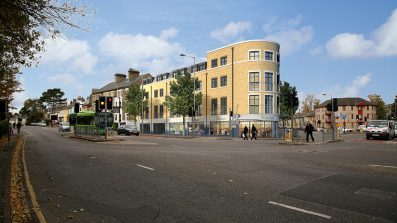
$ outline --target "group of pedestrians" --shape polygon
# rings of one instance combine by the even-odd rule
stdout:
[[[257,140],[256,134],[257,136],[257,130],[255,126],[253,125],[252,124],[251,133],[251,140],[253,139]],[[243,140],[248,140],[248,131],[249,131],[247,127],[246,125],[243,131]]]
[[[20,130],[22,126],[22,125],[19,121],[16,125],[15,121],[12,125],[10,122],[9,127],[10,135],[11,135],[13,134],[15,129],[17,128],[18,135],[20,132]]]
[[[313,133],[314,129],[314,128],[312,124],[308,121],[305,126],[306,140],[308,143],[309,141],[309,135],[311,138],[313,143],[314,141]],[[256,134],[257,136],[257,130],[255,126],[253,125],[252,124],[251,133],[251,140],[253,139],[257,140]],[[248,134],[249,130],[248,130],[247,126],[245,126],[242,134],[243,138],[243,140],[248,140]]]

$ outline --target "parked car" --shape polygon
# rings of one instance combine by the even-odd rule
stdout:
[[[139,136],[140,132],[138,130],[135,125],[129,124],[127,125],[122,125],[118,127],[117,132],[118,135],[124,134],[127,135],[136,134],[134,135]]]
[[[70,131],[70,126],[68,122],[61,122],[63,123],[59,123],[59,129],[58,127],[59,131],[63,132],[66,131]]]
[[[367,129],[366,125],[359,125],[356,130],[359,132],[362,131],[362,132],[366,132],[367,130]]]
[[[397,135],[397,122],[394,122],[395,134],[395,138]]]
[[[374,138],[378,138],[391,139],[395,138],[395,128],[394,123],[393,121],[385,120],[372,120],[374,121],[370,121],[367,125],[366,139]]]

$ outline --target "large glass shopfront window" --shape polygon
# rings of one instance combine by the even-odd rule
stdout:
[[[210,135],[225,135],[223,136],[229,135],[229,122],[227,121],[212,121],[214,122],[210,122]]]
[[[182,122],[180,123],[169,123],[169,133],[172,134],[181,134],[182,136],[183,132],[183,124]]]
[[[248,134],[251,138],[251,130],[253,124],[256,127],[257,131],[257,137],[264,137],[268,138],[272,137],[272,123],[274,123],[275,122],[267,121],[269,122],[261,121],[241,121],[239,124],[239,131],[240,135],[241,135],[246,125],[249,130],[249,134]]]
[[[197,123],[188,122],[188,133],[190,134],[199,135],[203,135],[204,133],[204,123],[202,122],[195,122]]]

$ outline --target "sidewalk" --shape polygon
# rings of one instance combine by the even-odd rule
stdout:
[[[10,173],[12,153],[15,147],[18,135],[11,135],[11,139],[9,144],[7,135],[3,136],[0,140],[0,222],[8,222],[10,218],[9,207],[9,191]]]

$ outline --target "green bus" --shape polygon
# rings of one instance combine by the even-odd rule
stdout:
[[[91,111],[85,111],[77,113],[77,122],[76,121],[76,114],[74,113],[70,114],[69,116],[69,120],[70,126],[74,126],[76,134],[91,135],[103,135],[105,134],[105,130],[106,128],[110,129],[113,125],[113,114],[109,112],[98,112],[98,113]]]

